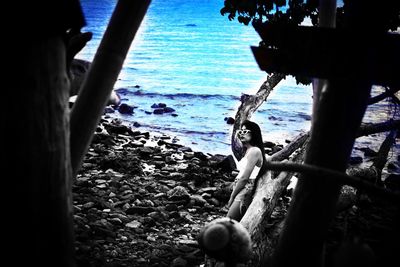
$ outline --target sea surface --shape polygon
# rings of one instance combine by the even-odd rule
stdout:
[[[146,15],[125,59],[123,67],[114,88],[121,92],[122,102],[136,107],[133,115],[122,115],[118,111],[109,115],[121,119],[126,123],[138,126],[138,130],[168,135],[194,150],[214,154],[230,154],[230,140],[232,125],[226,123],[226,118],[234,117],[240,104],[241,94],[256,94],[268,74],[260,70],[250,50],[250,46],[257,46],[261,39],[251,26],[246,26],[221,15],[220,10],[223,6],[223,0],[152,0]],[[265,103],[250,117],[261,126],[264,139],[282,144],[310,128],[312,93],[311,86],[298,85],[293,77],[288,76],[272,92]],[[93,38],[76,58],[92,61],[116,4],[116,0],[80,0],[87,24],[82,30],[93,32]],[[385,102],[369,107],[364,121],[381,121],[396,116],[388,111],[388,104]],[[152,114],[152,104],[164,103],[176,111],[160,115]],[[361,145],[376,146],[376,137],[370,140],[362,141]]]

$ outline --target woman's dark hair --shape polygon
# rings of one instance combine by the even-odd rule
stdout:
[[[254,184],[252,192],[252,196],[254,196],[259,179],[261,178],[266,171],[266,161],[264,145],[263,141],[262,136],[261,130],[258,124],[249,120],[245,120],[242,124],[242,128],[244,125],[247,129],[251,131],[251,138],[249,143],[253,146],[254,146],[258,147],[261,151],[263,160],[262,165],[258,174],[254,182]]]

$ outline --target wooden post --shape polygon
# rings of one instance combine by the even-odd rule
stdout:
[[[336,204],[340,191],[341,186],[338,182],[329,180],[323,177],[308,175],[307,178],[298,181],[287,217],[275,255],[276,266],[297,266],[298,264],[306,266],[322,266],[323,247],[324,239],[329,223],[335,214]],[[305,163],[332,169],[344,172],[353,146],[356,134],[369,99],[370,85],[366,83],[353,81],[346,82],[331,80],[326,91],[322,92],[318,111],[315,115],[310,140],[306,154]],[[292,257],[287,257],[288,253]]]
[[[355,72],[350,80],[346,81],[339,77],[335,77],[329,80],[321,94],[318,107],[315,112],[311,129],[311,136],[305,158],[305,163],[344,172],[347,166],[358,128],[360,125],[368,103],[371,86],[370,81],[360,73]],[[336,206],[341,187],[338,182],[307,173],[307,177],[298,181],[282,232],[274,256],[274,267],[302,266],[317,267],[323,266],[324,260],[323,248],[328,227],[335,214]],[[365,56],[365,61],[360,64],[369,64]]]
[[[43,36],[18,40],[10,39],[14,46],[7,50],[13,57],[7,64],[10,75],[7,88],[3,92],[3,97],[7,99],[4,110],[6,115],[2,121],[2,166],[3,194],[2,192],[4,234],[2,238],[4,244],[3,265],[22,266],[52,266],[71,267],[75,266],[71,182],[72,174],[69,155],[69,114],[68,110],[69,80],[67,75],[65,45],[61,35]]]
[[[151,1],[147,0],[134,1],[130,0],[119,0],[113,13],[103,38],[97,51],[81,90],[71,112],[71,160],[74,178],[78,171],[92,139],[92,137],[103,113],[110,95],[112,91],[132,42]]]
[[[318,22],[318,26],[321,27],[334,28],[336,24],[336,4],[337,6],[336,0],[326,0],[324,1],[320,1],[319,6]],[[313,103],[312,108],[313,110],[312,114],[315,114],[319,103],[321,92],[326,85],[328,80],[324,79],[314,78],[312,83],[313,91]]]

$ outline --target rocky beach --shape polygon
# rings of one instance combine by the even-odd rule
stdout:
[[[196,235],[205,223],[223,215],[221,208],[225,203],[228,196],[228,187],[232,179],[228,165],[224,166],[224,157],[194,152],[189,148],[175,143],[168,136],[152,136],[147,132],[134,131],[115,120],[102,119],[73,187],[74,199],[74,214],[76,237],[76,249],[79,266],[196,266],[204,256],[197,247]]]
[[[235,176],[231,173],[235,167],[233,159],[225,155],[212,155],[194,151],[190,148],[181,145],[168,136],[154,136],[148,132],[135,131],[115,119],[104,116],[94,136],[89,150],[73,186],[74,217],[76,238],[76,250],[79,266],[199,266],[204,259],[204,253],[199,249],[196,238],[201,228],[207,223],[226,214],[224,207],[229,197],[231,183]],[[284,214],[278,207],[273,216],[277,222]]]
[[[235,161],[228,155],[215,155],[194,151],[168,136],[151,134],[133,129],[114,118],[104,115],[97,129],[81,168],[73,185],[73,195],[76,253],[78,266],[201,266],[204,262],[204,254],[198,246],[197,235],[202,227],[216,218],[224,217],[227,212],[224,208],[230,193],[230,185],[234,178]],[[327,259],[335,254],[349,236],[361,238],[364,249],[352,243],[361,253],[379,258],[386,257],[387,249],[394,227],[395,204],[363,194],[358,197],[354,205],[338,213],[329,233],[327,241]],[[286,191],[272,215],[269,226],[271,230],[279,228],[289,206],[291,190]],[[270,154],[282,147],[268,142]]]

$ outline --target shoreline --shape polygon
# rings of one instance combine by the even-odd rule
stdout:
[[[178,133],[166,130],[155,130],[145,126],[137,125],[128,119],[123,119],[118,116],[113,116],[112,113],[105,113],[102,118],[110,121],[114,121],[114,123],[121,124],[133,131],[146,132],[154,139],[159,139],[170,140],[171,143],[187,147],[194,151],[210,155],[228,156],[233,155],[230,144],[226,143],[226,150],[215,150],[215,152],[210,152],[215,146],[211,140],[211,147],[206,150],[204,146],[210,142],[198,143],[191,140],[192,135],[190,134],[186,135],[182,133]],[[383,132],[359,137],[355,140],[349,164],[354,167],[365,168],[372,164],[374,157],[378,151],[381,144],[385,138],[387,133]],[[279,135],[279,133],[265,133],[263,137],[264,144],[269,144],[271,151],[277,151],[288,144],[301,133],[308,132],[304,130],[299,130],[296,134],[292,134],[291,139],[287,136]],[[400,155],[400,143],[396,142],[392,147],[382,174],[382,181],[392,174],[396,175],[400,175],[400,164],[396,164],[396,155]],[[231,139],[231,132],[227,133],[227,141]],[[157,145],[148,140],[146,145]],[[117,113],[119,110],[113,110],[113,113]],[[399,138],[400,134],[398,134],[397,141]]]
[[[227,149],[225,153],[221,150],[214,150],[217,152],[213,153],[211,152],[212,148],[206,149],[200,144],[190,140],[191,134],[177,133],[173,131],[169,130],[159,129],[161,130],[152,129],[148,127],[141,125],[136,125],[131,121],[126,119],[122,119],[116,116],[112,116],[109,112],[108,114],[102,116],[102,120],[109,120],[110,123],[120,124],[130,129],[131,131],[138,132],[148,133],[148,135],[152,137],[144,144],[147,145],[153,146],[157,145],[154,140],[162,139],[165,140],[169,140],[169,143],[179,146],[189,147],[191,149],[196,152],[199,152],[211,155],[217,155],[228,156],[233,153],[230,150],[230,145],[226,144],[227,145]],[[119,112],[116,109],[115,112]]]

